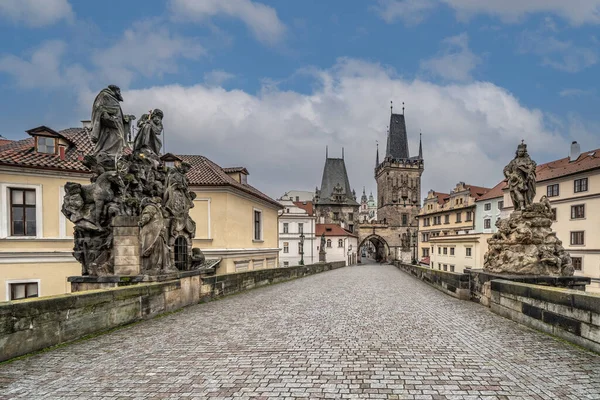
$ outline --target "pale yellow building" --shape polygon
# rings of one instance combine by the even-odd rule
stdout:
[[[594,282],[585,290],[592,291],[600,291],[600,149],[580,152],[578,143],[574,142],[571,147],[570,156],[537,166],[537,189],[534,201],[538,202],[543,195],[548,196],[556,217],[552,227],[565,248],[571,255],[575,269],[575,274],[592,278]],[[505,188],[502,212],[504,219],[513,209],[509,192]]]
[[[462,273],[466,269],[479,269],[483,264],[484,256],[488,248],[487,239],[491,237],[491,234],[479,233],[464,234],[444,236],[439,236],[431,238],[429,242],[430,250],[430,268],[446,271]]]
[[[18,141],[1,141],[0,146],[0,301],[65,293],[71,290],[66,278],[81,274],[81,265],[72,257],[73,239],[73,226],[61,213],[64,185],[68,181],[89,184],[89,172],[80,161],[93,149],[85,128],[71,128],[57,132],[44,126],[28,130],[30,138]],[[244,168],[222,168],[202,156],[169,156],[165,163],[189,162],[192,166],[188,176],[190,186],[197,194],[191,214],[197,225],[194,247],[200,247],[208,258],[221,258],[216,273],[225,273],[262,268],[274,268],[278,266],[278,241],[277,212],[282,206],[247,183],[248,171]]]
[[[447,194],[430,190],[419,213],[418,218],[419,223],[418,256],[422,264],[430,265],[434,251],[438,255],[439,250],[436,243],[429,243],[433,240],[444,239],[444,243],[448,242],[450,238],[464,235],[473,232],[475,220],[475,200],[491,189],[466,184],[460,181],[451,192]]]

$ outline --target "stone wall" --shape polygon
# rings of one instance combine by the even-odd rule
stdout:
[[[179,279],[163,282],[148,283],[54,296],[0,303],[0,362],[9,359],[45,348],[148,318],[190,305],[261,286],[343,267],[345,262],[335,262],[283,268],[257,270],[231,274],[207,277],[191,272],[181,275]]]
[[[397,262],[393,264],[398,268],[414,276],[440,290],[447,294],[462,300],[470,300],[469,281],[469,275],[464,273],[458,273],[436,270],[425,267]]]
[[[600,295],[562,288],[539,286],[502,280],[492,280],[491,285],[491,311],[517,322],[559,337],[596,352],[600,353]]]

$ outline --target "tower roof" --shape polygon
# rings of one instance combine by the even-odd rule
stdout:
[[[326,204],[331,203],[353,205],[359,205],[353,197],[352,190],[350,185],[344,160],[343,158],[326,158],[320,190],[319,197],[317,204]]]
[[[390,119],[390,126],[387,140],[386,153],[386,158],[390,157],[394,159],[409,159],[409,154],[408,141],[406,129],[405,118],[403,114],[396,114],[392,113]]]

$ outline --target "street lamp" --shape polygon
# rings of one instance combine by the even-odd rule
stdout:
[[[299,263],[299,265],[304,265],[304,261],[303,257],[304,253],[304,240],[305,236],[302,231],[302,233],[300,235],[300,251],[301,259]]]
[[[415,265],[417,264],[417,251],[416,246],[417,248],[417,242],[418,234],[417,230],[415,230],[412,235],[413,243],[413,255],[412,264]]]
[[[349,244],[348,249],[348,261],[349,259],[348,265],[351,265],[352,263],[351,254],[352,250],[352,246],[353,245]]]

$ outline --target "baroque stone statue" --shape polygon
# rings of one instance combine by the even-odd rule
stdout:
[[[513,203],[514,210],[508,218],[496,221],[497,232],[488,240],[488,251],[484,257],[484,270],[494,273],[529,275],[572,276],[574,272],[571,258],[556,235],[552,230],[553,216],[551,205],[547,197],[543,196],[537,204],[532,201],[535,195],[535,175],[536,163],[528,157],[526,145],[522,142],[518,147],[515,158],[505,167],[504,172]]]
[[[143,153],[144,151],[148,151],[157,156],[160,156],[160,154],[162,143],[158,137],[161,133],[163,129],[162,119],[164,114],[160,109],[153,109],[150,114],[144,114],[138,122],[138,126],[139,130],[135,138],[133,149],[134,153]]]
[[[131,115],[124,115],[119,103],[123,101],[122,95],[119,87],[115,85],[110,85],[98,94],[93,102],[91,125],[91,139],[95,146],[94,151],[94,155],[99,156],[104,156],[108,158],[114,158],[122,154],[123,150],[126,146],[127,134],[130,129],[130,123],[136,118]]]
[[[164,166],[159,157],[161,144],[157,137],[161,133],[163,114],[159,109],[141,118],[133,152],[124,151],[126,126],[136,117],[124,115],[118,103],[123,100],[118,87],[111,85],[99,93],[94,102],[90,139],[96,145],[93,153],[84,156],[83,163],[91,172],[90,185],[71,182],[66,183],[62,212],[74,225],[74,256],[82,265],[82,275],[102,276],[115,274],[115,266],[128,265],[130,259],[122,254],[131,254],[124,251],[115,264],[115,246],[125,245],[114,241],[115,232],[139,241],[138,263],[143,274],[157,274],[172,271],[176,268],[189,269],[192,265],[192,246],[196,225],[189,215],[189,211],[194,205],[195,193],[189,190],[186,174],[191,166],[184,163],[171,167]],[[177,238],[181,238],[178,246],[174,246]],[[125,226],[123,221],[133,224]],[[181,253],[175,254],[175,247]]]
[[[511,197],[515,210],[523,210],[532,204],[536,193],[536,163],[530,157],[527,152],[527,146],[523,141],[518,146],[515,157],[503,170],[504,175],[507,181]]]

